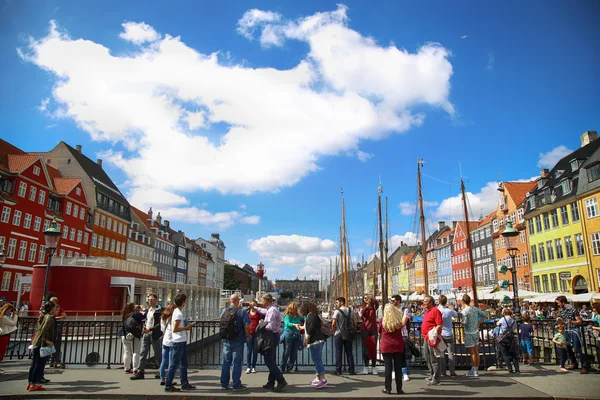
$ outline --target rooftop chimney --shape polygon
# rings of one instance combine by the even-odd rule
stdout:
[[[153,212],[152,207],[150,207],[147,213],[150,219],[151,217],[152,219]]]
[[[160,225],[162,222],[162,218],[160,214],[160,212],[158,212],[156,219],[156,220]]]
[[[581,147],[583,147],[590,143],[598,138],[598,136],[597,131],[585,131],[584,133],[580,135],[581,141]]]
[[[80,153],[82,153],[82,145],[78,145],[80,144],[76,145],[76,150]]]
[[[97,159],[97,163],[101,168],[102,166],[102,159]]]
[[[169,220],[165,220],[164,223],[164,224],[168,229],[170,226],[170,222]]]
[[[445,228],[445,221],[439,221],[438,224],[438,230],[440,230],[440,231]]]
[[[541,178],[545,178],[547,177],[549,173],[549,169],[548,169],[545,168],[540,170],[540,174]]]

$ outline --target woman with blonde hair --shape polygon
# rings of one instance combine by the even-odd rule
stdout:
[[[302,346],[301,333],[301,324],[304,322],[305,318],[298,313],[298,303],[292,300],[284,313],[284,330],[283,334],[284,348],[284,352],[281,363],[281,369],[282,373],[291,373],[296,363],[298,352]]]
[[[10,302],[0,308],[0,361],[2,361],[7,348],[9,343],[10,334],[16,330],[17,330],[17,326],[18,314],[16,310]],[[4,371],[0,369],[0,372]]]
[[[392,394],[392,371],[395,370],[397,374],[395,378],[396,384],[396,394],[402,394],[402,383],[403,385],[402,369],[405,365],[404,340],[402,333],[402,321],[403,315],[398,309],[391,304],[386,304],[384,311],[384,317],[379,321],[378,328],[378,332],[380,336],[380,351],[384,359],[385,371],[385,388],[381,391],[386,394]]]

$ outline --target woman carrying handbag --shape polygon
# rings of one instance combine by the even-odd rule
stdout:
[[[42,391],[47,390],[41,385],[41,381],[46,363],[51,355],[55,352],[53,343],[54,333],[54,317],[59,309],[54,302],[48,302],[43,305],[42,311],[38,319],[38,324],[36,333],[32,341],[32,345],[29,347],[33,352],[32,363],[29,372],[29,376],[27,388],[28,391]]]
[[[9,343],[11,333],[17,330],[17,326],[18,314],[14,308],[12,304],[9,303],[0,308],[0,362],[2,361]],[[0,373],[5,372],[0,368]]]

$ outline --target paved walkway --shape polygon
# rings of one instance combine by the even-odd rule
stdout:
[[[262,388],[267,378],[264,366],[257,374],[242,375],[242,380],[250,389],[244,392],[221,391],[219,381],[220,371],[190,369],[189,374],[190,382],[198,387],[196,391],[175,394],[165,393],[158,380],[130,381],[121,368],[108,370],[104,367],[83,367],[73,366],[65,370],[47,369],[46,376],[52,381],[45,392],[29,392],[25,391],[28,362],[5,362],[1,365],[6,371],[0,378],[0,399],[37,398],[86,399],[160,399],[173,398],[182,399],[194,397],[240,399],[254,398],[275,399],[302,399],[315,398],[360,399],[388,398],[381,393],[384,377],[381,371],[378,376],[370,375],[342,376],[328,375],[329,386],[317,391],[308,384],[315,376],[309,372],[285,375],[290,386],[282,393],[273,393]],[[464,376],[443,379],[442,386],[426,387],[426,370],[414,370],[410,382],[404,384],[405,397],[451,399],[469,397],[490,400],[495,399],[516,398],[532,400],[541,399],[600,399],[600,374],[581,375],[577,373],[559,373],[555,367],[533,367],[523,366],[521,375],[511,375],[503,371],[482,371],[479,378],[468,378]],[[149,371],[152,377],[154,371]]]

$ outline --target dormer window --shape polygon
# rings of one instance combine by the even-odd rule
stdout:
[[[571,186],[571,181],[568,179],[564,179],[560,184],[562,190],[562,194],[564,195],[571,192],[572,187]],[[598,179],[597,177],[596,179]],[[589,170],[588,171],[589,173]]]
[[[588,182],[592,182],[599,179],[600,177],[600,162],[598,162],[591,165],[586,168],[587,172]]]
[[[559,178],[564,172],[564,170],[557,170],[555,173],[555,179]]]
[[[579,167],[579,163],[577,159],[575,159],[570,162],[571,170],[576,172]]]

